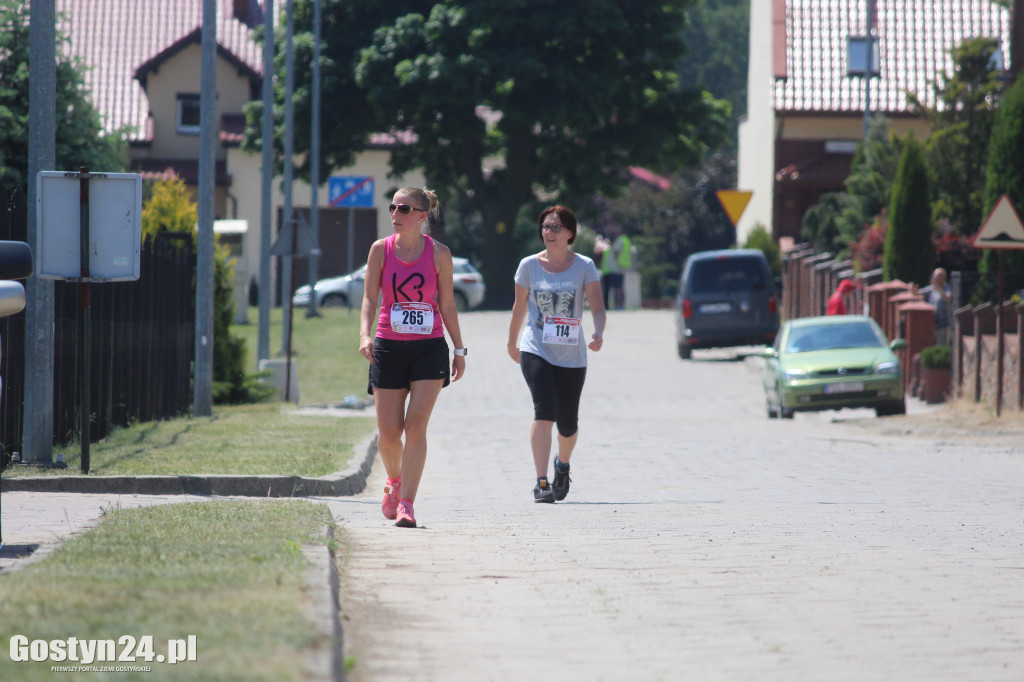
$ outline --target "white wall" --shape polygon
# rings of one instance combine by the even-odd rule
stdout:
[[[742,246],[749,232],[759,223],[772,230],[774,168],[775,117],[771,102],[771,89],[773,81],[772,58],[772,3],[767,0],[750,0],[750,26],[747,117],[739,126],[738,174],[737,189],[752,191],[751,199],[737,224],[737,243]]]

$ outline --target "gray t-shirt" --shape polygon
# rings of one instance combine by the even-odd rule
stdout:
[[[528,305],[526,327],[520,339],[520,351],[536,354],[554,365],[565,367],[585,367],[587,363],[587,335],[581,325],[584,306],[584,286],[600,279],[593,259],[574,253],[575,261],[566,271],[558,273],[549,273],[541,265],[537,254],[521,260],[514,281],[528,291]]]

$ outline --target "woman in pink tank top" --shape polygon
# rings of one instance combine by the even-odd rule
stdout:
[[[427,423],[441,389],[464,375],[467,351],[462,342],[453,287],[453,264],[450,249],[421,232],[428,215],[437,209],[436,193],[426,189],[409,187],[397,191],[389,208],[394,234],[371,245],[368,257],[360,324],[360,353],[370,362],[368,392],[374,396],[378,423],[378,448],[387,476],[382,503],[383,515],[401,527],[417,527],[412,507],[425,464]],[[445,328],[454,346],[454,357],[449,370],[449,349],[445,339]],[[377,329],[371,329],[376,312]],[[378,297],[382,302],[378,312]]]

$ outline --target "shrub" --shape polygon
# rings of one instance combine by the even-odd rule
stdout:
[[[935,258],[932,232],[930,200],[927,170],[921,148],[911,132],[905,141],[891,195],[888,215],[889,221],[883,259],[883,271],[886,282],[897,279],[905,282],[922,284],[927,283],[934,268]]]
[[[923,369],[947,369],[951,367],[952,361],[952,353],[950,347],[943,345],[935,345],[924,348],[921,352],[921,365]]]

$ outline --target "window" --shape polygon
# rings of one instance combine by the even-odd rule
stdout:
[[[200,133],[200,96],[197,94],[178,94],[177,99],[177,129],[178,133],[183,134],[196,135]]]

